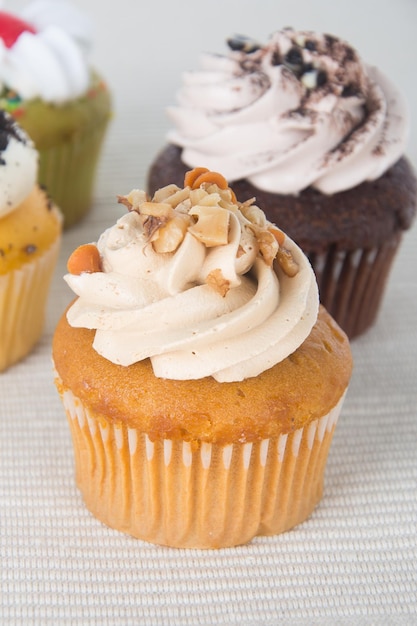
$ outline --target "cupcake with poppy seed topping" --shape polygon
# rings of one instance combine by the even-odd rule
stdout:
[[[61,237],[62,217],[45,192],[36,182],[38,155],[29,138],[6,112],[0,110],[0,371],[4,370],[28,354],[38,340],[42,332],[49,286],[55,266]]]
[[[169,145],[156,157],[149,174],[150,193],[170,181],[179,183],[188,167],[202,165],[224,172],[241,201],[254,197],[270,219],[278,223],[296,241],[309,257],[317,276],[321,301],[351,338],[361,334],[375,322],[391,267],[403,234],[412,224],[416,209],[417,187],[413,167],[404,155],[408,133],[408,110],[402,94],[381,71],[362,62],[357,53],[349,44],[333,36],[289,29],[275,32],[265,46],[240,36],[229,40],[230,53],[226,56],[208,54],[203,57],[201,70],[185,74],[177,105],[167,110],[176,127],[168,136]]]
[[[64,403],[74,443],[77,484],[91,513],[110,526],[144,540],[175,547],[217,548],[243,544],[259,534],[276,535],[306,520],[321,499],[327,454],[351,374],[352,362],[347,337],[319,303],[315,276],[305,255],[252,201],[240,202],[221,175],[198,168],[187,173],[183,186],[169,185],[157,191],[152,198],[138,189],[118,199],[128,210],[115,225],[104,232],[96,242],[79,246],[69,258],[66,281],[78,297],[61,318],[54,335],[53,350],[57,388]]]

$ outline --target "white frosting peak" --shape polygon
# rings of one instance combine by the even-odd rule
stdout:
[[[96,329],[93,346],[99,354],[115,363],[127,366],[149,356],[156,376],[174,379],[192,379],[211,376],[222,382],[240,380],[257,375],[288,356],[305,340],[317,318],[318,292],[314,274],[306,257],[292,241],[283,235],[280,246],[274,234],[277,230],[254,205],[236,203],[229,191],[207,183],[197,190],[168,187],[158,191],[152,203],[145,200],[143,192],[132,192],[125,199],[131,210],[101,236],[97,244],[103,272],[68,274],[64,278],[79,297],[66,314],[72,326]],[[285,253],[290,260],[291,268],[280,257]]]
[[[333,37],[286,29],[274,34],[267,45],[263,46],[237,39],[230,42],[232,50],[228,57],[217,55],[203,55],[201,62],[201,70],[184,74],[182,87],[178,94],[178,106],[169,108],[168,113],[176,128],[167,135],[170,142],[183,147],[182,160],[190,167],[201,165],[222,172],[229,181],[246,178],[257,187],[266,191],[285,194],[296,193],[311,185],[324,193],[334,193],[378,177],[403,155],[408,133],[408,116],[405,100],[392,83],[378,70],[364,65],[349,45]]]

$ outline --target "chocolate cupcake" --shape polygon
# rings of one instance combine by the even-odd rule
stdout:
[[[394,85],[377,69],[364,64],[350,45],[332,36],[285,29],[274,34],[264,47],[241,36],[229,40],[230,54],[203,56],[202,71],[185,74],[177,105],[168,111],[177,128],[168,135],[168,144],[153,162],[149,174],[150,193],[170,181],[180,183],[188,167],[198,165],[221,171],[230,180],[237,195],[243,200],[255,197],[270,220],[277,223],[301,246],[313,265],[318,281],[321,301],[351,338],[367,330],[376,319],[389,273],[404,231],[411,226],[416,210],[417,185],[412,166],[404,155],[408,132],[407,104]]]

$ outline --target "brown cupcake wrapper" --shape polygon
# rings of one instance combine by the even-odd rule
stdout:
[[[57,206],[61,209],[64,217],[64,227],[67,228],[77,222],[87,213],[92,203],[97,166],[109,119],[108,117],[100,121],[90,130],[47,148],[37,145],[39,156],[39,169],[38,180],[41,185],[45,187]]]
[[[379,312],[387,280],[402,237],[399,233],[379,247],[368,249],[359,249],[352,251],[348,251],[332,248],[327,252],[320,254],[306,251],[315,272],[319,288],[321,302],[341,327],[351,339],[361,334],[374,324]]]
[[[60,245],[60,236],[43,255],[36,258],[17,269],[0,276],[0,371],[2,371],[28,354],[40,337],[43,330],[46,306],[50,284],[55,268]]]
[[[177,547],[200,548],[221,548],[246,543],[256,535],[270,535],[282,532],[305,520],[311,513],[322,496],[324,470],[330,444],[343,401],[343,397],[329,414],[292,433],[284,434],[277,439],[268,439],[250,443],[219,444],[202,442],[197,445],[184,441],[166,439],[154,441],[140,431],[111,423],[93,414],[68,390],[63,390],[61,381],[57,381],[68,418],[74,445],[77,484],[90,511],[107,525],[153,543]]]

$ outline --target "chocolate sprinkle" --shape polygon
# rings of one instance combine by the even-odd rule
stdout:
[[[250,38],[243,35],[236,35],[228,39],[227,38],[227,43],[231,50],[236,51],[241,51],[250,54],[260,49],[262,47],[257,42]]]
[[[19,128],[10,115],[4,111],[0,109],[0,153],[4,152],[7,148],[11,137],[22,143],[26,143],[24,135],[20,132]],[[4,159],[0,155],[0,165],[5,165],[6,163]]]
[[[282,63],[279,51],[278,50],[274,50],[274,51],[271,58],[271,65],[273,66],[277,66],[282,64]]]
[[[292,44],[285,54],[280,48],[280,44],[276,43],[274,47],[262,46],[249,37],[242,35],[236,35],[228,39],[227,43],[231,50],[241,53],[237,61],[243,73],[250,74],[255,74],[262,71],[262,66],[265,53],[269,52],[268,58],[272,67],[281,66],[292,73],[302,84],[306,92],[303,105],[308,107],[308,101],[313,92],[326,86],[327,93],[335,93],[338,97],[343,90],[342,96],[360,95],[366,92],[366,77],[362,71],[360,62],[355,49],[342,40],[330,34],[325,34],[316,40],[313,33],[304,40],[295,38],[295,30],[286,27],[283,32],[287,31]],[[335,68],[328,74],[321,61],[322,55],[329,56],[335,63]],[[303,78],[306,73],[311,75]]]
[[[317,83],[317,87],[320,87],[324,85],[327,81],[327,73],[323,70],[319,70],[317,74],[317,80],[316,78]]]
[[[345,86],[344,87],[341,96],[346,98],[349,97],[353,96],[357,96],[359,92],[357,86],[353,84],[349,84]]]
[[[316,48],[316,43],[312,40],[306,40],[305,44],[305,48],[310,51],[316,51],[317,47]]]
[[[294,46],[287,52],[284,58],[284,64],[290,69],[297,75],[301,75],[303,72],[303,59],[301,50],[297,47]]]

